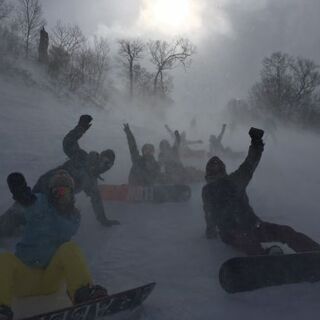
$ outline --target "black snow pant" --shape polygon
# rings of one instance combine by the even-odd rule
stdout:
[[[247,232],[245,232],[234,230],[231,232],[220,233],[220,236],[223,242],[249,255],[256,255],[265,254],[265,250],[260,243],[264,242],[280,242],[286,244],[296,252],[320,251],[320,244],[319,244],[304,234],[296,231],[292,228],[288,226],[265,222],[261,222],[258,226]]]

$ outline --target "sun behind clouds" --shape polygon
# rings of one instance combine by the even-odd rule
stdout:
[[[197,31],[201,29],[202,23],[201,19],[202,5],[202,0],[143,0],[143,3],[140,18],[140,22],[144,27],[156,30],[166,34],[173,34]]]

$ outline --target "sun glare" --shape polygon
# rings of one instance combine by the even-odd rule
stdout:
[[[175,33],[181,33],[193,31],[201,27],[201,9],[199,5],[200,0],[144,0],[140,18],[142,23],[149,28],[157,29],[162,32],[170,34]]]

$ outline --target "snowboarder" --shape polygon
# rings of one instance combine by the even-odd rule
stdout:
[[[51,178],[57,171],[62,169],[67,171],[75,181],[75,194],[84,191],[90,198],[93,209],[97,219],[103,226],[110,226],[119,224],[119,222],[115,220],[110,220],[106,217],[103,204],[98,187],[98,179],[103,180],[100,175],[109,170],[114,165],[115,155],[113,150],[108,149],[100,153],[93,151],[88,153],[79,146],[78,141],[91,126],[92,117],[89,115],[82,115],[79,120],[78,124],[64,137],[63,144],[63,149],[65,153],[69,158],[64,164],[46,173],[40,177],[33,189],[33,192],[38,193],[48,193],[49,182]]]
[[[49,180],[49,194],[36,194],[32,193],[21,173],[13,173],[8,176],[7,180],[9,188],[15,199],[25,208],[23,218],[26,225],[21,239],[16,246],[15,254],[8,252],[0,253],[0,320],[13,320],[13,313],[11,307],[13,297],[23,297],[52,294],[58,291],[63,283],[66,283],[68,295],[73,303],[77,304],[107,295],[107,290],[100,286],[92,284],[92,279],[81,250],[71,239],[78,229],[80,222],[80,213],[74,205],[74,181],[67,171],[59,170]]]
[[[214,155],[223,156],[228,158],[235,159],[240,157],[244,154],[241,152],[236,152],[232,151],[229,147],[224,147],[221,142],[226,128],[226,124],[223,124],[220,134],[216,136],[212,134],[209,139],[209,151],[208,156],[211,157]]]
[[[185,171],[179,155],[180,140],[180,135],[177,130],[174,132],[175,136],[175,141],[173,146],[166,140],[162,140],[159,145],[159,150],[160,150],[158,158],[159,163],[162,171],[165,177],[164,179],[165,183],[184,183],[185,175]]]
[[[206,230],[206,234],[207,238],[215,238],[218,234],[222,241],[250,255],[266,254],[266,250],[261,246],[261,242],[280,242],[285,243],[290,247],[297,252],[320,250],[320,245],[305,235],[297,232],[288,226],[265,222],[256,216],[249,202],[246,189],[260,160],[264,148],[263,137],[263,130],[251,128],[249,132],[251,139],[251,145],[247,156],[245,160],[236,171],[230,174],[226,173],[225,165],[222,160],[215,156],[210,159],[206,166],[206,179],[207,183],[203,188],[202,192],[203,206],[207,225]]]
[[[189,145],[200,144],[204,143],[203,142],[202,140],[187,140],[185,131],[182,131],[180,135],[180,155],[184,157],[203,157],[206,153],[202,150],[194,150],[189,147]],[[165,127],[170,134],[173,139],[175,139],[175,134],[173,130],[166,124]]]
[[[132,162],[132,166],[130,170],[128,182],[129,182],[129,185],[144,186],[151,186],[155,184],[159,180],[161,175],[160,170],[160,164],[156,161],[154,156],[155,150],[154,146],[151,144],[144,144],[141,150],[143,155],[140,155],[136,142],[135,138],[133,134],[130,129],[129,124],[124,124],[123,129],[127,137],[128,144]]]

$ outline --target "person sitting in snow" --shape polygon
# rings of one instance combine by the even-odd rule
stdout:
[[[107,290],[100,286],[94,285],[84,257],[80,249],[71,239],[77,231],[80,223],[80,214],[74,204],[74,181],[67,171],[59,170],[51,177],[48,186],[49,190],[48,194],[38,194],[32,193],[21,173],[13,173],[8,176],[7,180],[9,188],[13,195],[14,199],[24,207],[24,215],[25,227],[21,239],[16,246],[15,254],[8,252],[0,253],[0,320],[13,320],[11,305],[13,297],[25,297],[52,294],[60,290],[62,284],[66,284],[68,294],[74,305],[107,295]]]
[[[179,132],[177,130],[174,132],[175,136],[175,141],[172,147],[169,142],[165,139],[160,142],[159,147],[159,154],[158,159],[161,169],[164,174],[164,179],[165,183],[183,183],[185,179],[185,172],[184,168],[180,159],[179,153],[180,141],[181,141]]]
[[[131,157],[132,165],[129,175],[128,181],[129,185],[144,186],[151,186],[158,182],[160,178],[160,164],[156,161],[154,156],[155,150],[154,146],[151,144],[144,144],[141,150],[143,155],[140,155],[136,142],[135,138],[133,134],[130,129],[129,124],[124,124],[123,129],[127,137],[128,144]]]
[[[214,155],[224,156],[227,158],[235,159],[240,157],[244,154],[241,152],[236,152],[232,151],[229,147],[224,147],[221,142],[226,128],[226,124],[223,124],[220,134],[216,136],[212,134],[209,139],[209,149],[208,156],[211,157]]]
[[[202,196],[206,222],[206,234],[207,238],[215,238],[218,234],[223,242],[250,255],[256,255],[268,253],[261,245],[262,242],[280,242],[285,243],[290,247],[297,252],[320,250],[320,245],[305,235],[296,231],[288,226],[266,222],[257,217],[250,205],[246,189],[261,158],[264,149],[263,134],[263,130],[251,128],[249,132],[251,139],[251,143],[247,157],[237,170],[230,174],[226,173],[225,165],[222,160],[215,156],[210,159],[206,166],[206,179],[207,183],[202,190]]]
[[[182,131],[180,135],[180,155],[184,157],[201,157],[205,154],[204,150],[194,150],[189,147],[190,145],[201,144],[204,142],[201,140],[188,140],[186,136],[186,132]],[[175,133],[166,123],[165,127],[173,139],[175,139]]]
[[[106,216],[102,199],[101,198],[98,186],[98,179],[103,180],[100,175],[106,172],[113,166],[115,158],[114,151],[109,149],[100,153],[93,151],[88,153],[79,146],[78,141],[91,126],[92,117],[89,115],[82,115],[76,127],[69,132],[63,139],[63,149],[65,153],[69,158],[63,165],[51,170],[40,177],[33,189],[33,192],[38,193],[48,193],[49,189],[49,182],[51,178],[57,171],[62,169],[67,171],[75,181],[75,194],[84,191],[90,198],[93,209],[97,219],[102,225],[107,227],[119,224],[119,222],[115,220],[109,220]]]

